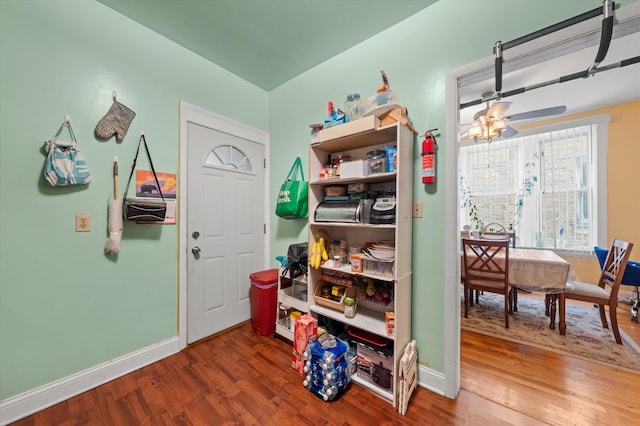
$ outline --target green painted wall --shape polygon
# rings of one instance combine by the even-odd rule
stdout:
[[[364,96],[371,95],[379,83],[379,70],[384,69],[419,131],[438,126],[444,134],[445,116],[444,72],[489,55],[496,39],[506,41],[601,5],[599,0],[441,0],[419,14],[267,93],[92,0],[0,0],[0,401],[177,335],[177,226],[126,226],[121,252],[116,258],[101,253],[107,236],[107,203],[112,191],[111,165],[114,154],[121,159],[121,192],[125,190],[122,174],[130,167],[139,130],[145,130],[157,170],[178,172],[178,100],[183,100],[271,133],[271,211],[275,210],[275,194],[297,153],[308,159],[309,124],[322,121],[328,99],[341,104],[348,92],[359,91]],[[425,218],[414,220],[413,336],[418,340],[420,359],[439,372],[444,370],[444,310],[443,301],[444,183],[442,166],[453,151],[441,142],[439,154],[439,183],[426,189],[418,183],[419,161],[415,156],[415,201],[423,201]],[[52,136],[68,113],[95,180],[86,189],[50,189],[42,179],[42,142]],[[138,113],[124,142],[95,140],[92,129],[109,108],[114,88],[120,100]],[[271,257],[285,253],[289,243],[306,240],[306,222],[271,218]],[[87,212],[93,216],[92,233],[74,233],[74,214]]]
[[[125,225],[121,254],[112,256],[102,254],[107,235],[107,204],[113,189],[111,171],[114,154],[120,158],[120,195],[124,191],[140,130],[144,130],[157,170],[176,173],[178,169],[179,99],[267,131],[268,127],[268,93],[94,1],[52,1],[0,0],[0,401],[177,335],[178,253],[177,225]],[[43,141],[52,137],[68,113],[81,149],[93,176],[93,182],[82,188],[51,188],[44,182],[42,171],[45,157],[41,150]],[[118,90],[118,99],[137,113],[123,142],[97,140],[92,132],[109,108],[113,89]],[[92,232],[75,233],[75,213],[92,214]],[[145,157],[139,163],[143,169],[147,165]]]
[[[568,0],[563,1],[489,0],[440,0],[432,6],[271,91],[269,100],[273,171],[270,192],[275,194],[297,152],[302,152],[304,160],[308,160],[309,124],[323,121],[328,100],[341,106],[347,94],[356,91],[364,98],[373,94],[380,83],[380,70],[384,70],[389,78],[391,87],[400,96],[400,103],[407,107],[415,127],[421,132],[438,127],[441,134],[438,155],[438,184],[427,186],[419,183],[421,165],[418,154],[421,138],[417,140],[414,149],[414,200],[423,202],[424,217],[413,221],[413,337],[417,340],[420,361],[440,372],[444,372],[444,283],[445,171],[446,155],[455,155],[456,150],[445,145],[445,75],[447,71],[491,55],[496,40],[508,41],[602,5],[600,1]],[[270,253],[284,253],[291,242],[306,239],[305,222],[285,221],[274,217],[271,226],[275,231]]]

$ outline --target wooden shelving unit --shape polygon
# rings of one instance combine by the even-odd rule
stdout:
[[[345,134],[331,130],[337,136],[310,146],[309,220],[308,225],[309,247],[313,246],[315,235],[323,231],[328,232],[332,240],[346,240],[349,246],[364,246],[365,242],[387,240],[395,242],[395,264],[392,276],[381,276],[373,274],[352,272],[350,265],[333,268],[308,269],[308,312],[316,316],[321,315],[340,322],[349,327],[355,327],[393,341],[393,354],[392,389],[387,389],[365,380],[357,374],[352,376],[352,380],[395,406],[398,402],[399,378],[399,361],[406,345],[411,341],[411,284],[412,274],[411,259],[412,237],[413,156],[414,134],[402,124],[394,124],[377,129],[375,121],[371,120],[371,128],[363,130],[361,126],[355,126],[357,133],[349,134],[345,124]],[[364,182],[370,187],[377,186],[393,188],[396,199],[396,219],[394,224],[336,223],[314,221],[315,208],[324,200],[324,187],[331,185],[339,185]],[[367,308],[364,303],[359,304],[354,318],[347,318],[342,311],[317,304],[313,296],[324,273],[343,272],[359,278],[372,278],[393,285],[393,300],[386,309],[395,313],[395,330],[393,334],[387,334],[384,310]],[[320,173],[329,155],[347,154],[352,160],[365,159],[368,151],[382,149],[386,146],[397,146],[397,166],[394,172],[373,174],[362,177],[319,179]]]

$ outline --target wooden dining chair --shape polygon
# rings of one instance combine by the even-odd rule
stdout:
[[[467,319],[472,291],[484,291],[504,295],[504,308],[505,328],[509,328],[509,314],[511,310],[511,287],[508,280],[509,240],[487,240],[463,239],[464,292],[465,309],[464,314]]]
[[[577,300],[597,304],[603,328],[608,328],[605,312],[605,306],[608,306],[614,336],[617,343],[622,345],[617,319],[617,306],[619,289],[633,245],[632,243],[614,239],[602,269],[597,285],[579,282],[572,282],[565,293],[558,294],[559,306],[559,331],[562,336],[566,333],[565,313],[566,299]]]
[[[638,308],[640,304],[640,262],[629,260],[621,281],[621,286],[628,286],[633,287],[631,298],[626,299],[620,298],[618,300],[631,305],[631,321],[638,322]],[[594,252],[597,258],[601,269],[603,268],[608,254],[608,249],[595,246],[594,248]]]
[[[493,232],[489,231],[482,233],[482,239],[495,240],[507,239],[510,243],[511,248],[516,248],[516,233],[507,231],[501,224],[495,223],[488,226],[494,225],[497,228]],[[513,310],[517,312],[517,291],[514,287],[512,295],[513,297]],[[479,300],[480,291],[475,291],[475,300],[477,304]],[[471,299],[471,303],[470,306],[473,306],[473,299]]]

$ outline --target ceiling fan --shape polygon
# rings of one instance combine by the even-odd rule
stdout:
[[[499,101],[490,106],[487,101],[487,107],[479,111],[474,114],[474,122],[462,126],[470,126],[466,132],[460,135],[460,140],[466,140],[473,139],[474,141],[483,140],[490,141],[497,137],[507,138],[516,135],[518,131],[506,124],[507,122],[545,117],[564,113],[567,109],[564,105],[546,108],[510,115],[504,115],[513,102],[505,102]],[[483,97],[488,97],[493,94],[483,94]]]
[[[519,132],[507,125],[507,121],[513,121],[545,117],[564,113],[567,109],[564,105],[525,112],[508,116],[503,116],[507,109],[511,106],[511,102],[499,102],[501,98],[522,93],[549,85],[571,81],[580,78],[584,78],[601,71],[635,64],[640,62],[640,56],[633,57],[601,68],[597,68],[605,58],[610,46],[614,21],[614,2],[610,0],[603,0],[602,8],[597,8],[561,22],[542,29],[506,43],[499,41],[495,43],[493,51],[495,55],[495,92],[484,93],[480,99],[460,104],[461,109],[487,101],[487,108],[477,112],[474,116],[474,122],[466,125],[470,126],[468,131],[460,136],[460,140],[466,140],[470,139],[491,141],[494,137],[511,137]],[[602,23],[599,48],[593,64],[587,70],[563,76],[555,79],[502,93],[503,50],[510,48],[567,27],[590,19],[602,14]],[[498,100],[490,107],[488,102],[494,99]]]

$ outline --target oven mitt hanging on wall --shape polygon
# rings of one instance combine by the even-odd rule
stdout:
[[[97,124],[95,130],[96,137],[103,139],[108,139],[115,134],[116,136],[116,140],[122,141],[126,135],[126,134],[131,123],[135,116],[135,112],[114,99],[114,101],[111,107],[107,113]]]

